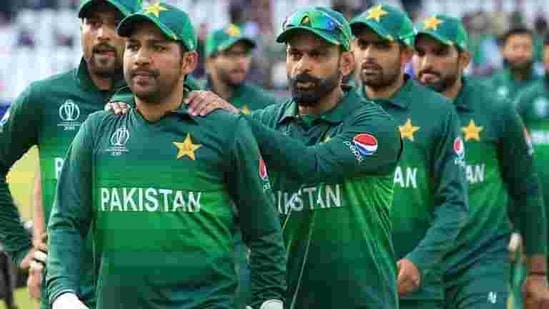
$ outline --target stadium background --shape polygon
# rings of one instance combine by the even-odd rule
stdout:
[[[380,2],[403,7],[416,22],[433,13],[443,13],[461,17],[469,32],[470,40],[469,44],[474,60],[467,70],[468,75],[487,76],[502,66],[498,37],[511,26],[523,25],[533,29],[536,35],[536,70],[542,75],[541,55],[542,39],[548,31],[549,8],[547,0],[469,0],[465,1],[445,0],[398,0],[382,1],[360,0],[169,0],[165,2],[177,5],[187,11],[194,22],[200,41],[204,40],[208,31],[222,27],[230,22],[240,24],[246,33],[257,40],[258,46],[254,53],[252,69],[248,78],[281,95],[285,95],[286,82],[283,45],[274,43],[274,38],[285,16],[299,7],[314,5],[330,6],[342,12],[349,18],[373,4]],[[71,68],[77,65],[81,56],[79,22],[76,11],[79,0],[1,0],[0,9],[0,116],[19,93],[31,82]],[[17,163],[8,176],[9,185],[24,220],[31,219],[31,196],[33,179],[37,166],[37,150],[33,149]],[[34,308],[27,296],[25,289],[18,289],[16,295],[16,301],[20,309]],[[195,72],[196,77],[202,78],[206,75],[202,65]],[[0,301],[0,309],[5,309],[4,304]]]

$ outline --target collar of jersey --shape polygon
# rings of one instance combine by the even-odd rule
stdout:
[[[418,98],[413,98],[413,88],[417,86],[414,81],[409,75],[405,74],[404,77],[404,83],[392,97],[387,99],[369,99],[365,91],[365,87],[361,84],[361,92],[362,96],[366,99],[371,100],[377,103],[383,102],[387,102],[400,108],[407,109],[411,101]]]
[[[357,108],[361,106],[362,99],[353,91],[347,88],[344,88],[344,96],[340,102],[337,103],[335,107],[330,110],[325,112],[318,116],[318,119],[320,119],[330,123],[341,123],[344,119],[347,116],[354,112]],[[289,100],[285,105],[283,114],[278,123],[284,123],[286,120],[299,118],[298,109],[298,104],[293,100]]]
[[[78,67],[76,71],[76,78],[82,88],[86,90],[97,91],[101,91],[95,84],[91,78],[86,64],[85,60],[82,58]],[[123,76],[118,76],[115,80],[114,86],[111,91],[115,91],[126,86],[125,80],[124,80]]]
[[[454,105],[455,105],[457,109],[458,109],[466,111],[471,109],[470,108],[467,103],[467,98],[470,98],[470,92],[474,91],[472,83],[472,79],[464,77],[462,79],[462,88],[454,101]]]

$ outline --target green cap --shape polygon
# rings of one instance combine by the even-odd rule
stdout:
[[[188,14],[176,7],[165,3],[157,3],[153,4],[150,4],[139,11],[128,16],[121,21],[117,29],[117,33],[122,37],[126,37],[130,35],[136,22],[145,21],[151,22],[157,26],[168,39],[179,42],[189,51],[195,50],[197,46],[197,37],[188,15]]]
[[[436,14],[421,22],[418,28],[418,34],[426,34],[443,44],[455,46],[464,51],[467,51],[467,47],[468,35],[462,23],[459,19],[441,14]]]
[[[80,0],[80,3],[78,11],[78,17],[80,18],[84,17],[85,13],[89,8],[92,4],[103,2],[111,4],[119,10],[123,16],[126,16],[133,13],[137,11],[141,8],[142,0]]]
[[[228,49],[234,45],[239,42],[244,42],[250,45],[251,48],[255,48],[256,44],[251,38],[244,36],[240,28],[237,25],[231,24],[226,27],[222,29],[217,30],[209,34],[206,40],[205,47],[205,53],[207,57],[214,55],[217,53]]]
[[[358,34],[361,28],[365,26],[369,28],[383,39],[390,41],[399,41],[411,47],[414,45],[415,29],[413,23],[407,15],[400,9],[384,4],[378,4],[357,16],[352,19],[350,23],[351,28],[354,35]]]
[[[350,27],[344,16],[338,12],[324,7],[309,8],[301,9],[287,17],[282,26],[283,28],[276,41],[280,43],[285,43],[293,32],[301,30],[309,31],[332,44],[340,46],[346,51],[350,51],[350,46],[352,35]]]

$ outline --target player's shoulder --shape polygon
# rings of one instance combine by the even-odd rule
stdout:
[[[60,73],[56,74],[46,78],[39,80],[31,82],[23,92],[19,95],[19,100],[25,100],[29,102],[26,104],[38,104],[42,103],[46,99],[50,98],[51,94],[59,91],[63,91],[70,88],[74,85],[76,81],[74,77],[75,75],[75,69]]]
[[[547,87],[547,82],[544,80],[539,79],[533,82],[529,85],[527,86],[517,94],[517,102],[528,103],[532,103],[532,100],[536,97],[543,93]]]
[[[452,103],[451,100],[442,94],[423,85],[422,85],[415,81],[409,81],[412,85],[412,89],[410,94],[411,98],[410,104],[414,107],[424,109],[429,111],[429,113],[438,115],[441,114],[446,114],[454,110],[455,108]]]
[[[267,103],[265,105],[271,104],[275,102],[276,102],[276,98],[273,93],[256,84],[250,82],[246,82],[240,87],[243,87],[244,93],[250,101],[251,100],[257,98],[261,98],[263,102]]]
[[[507,98],[500,96],[497,92],[493,87],[486,83],[480,80],[474,79],[465,79],[466,95],[467,95],[466,99],[474,109],[482,113],[490,113],[497,112],[506,107],[508,108],[512,106],[512,102]]]
[[[344,104],[350,104],[351,108],[347,107],[350,112],[346,115],[344,120],[347,124],[356,125],[357,123],[366,121],[371,123],[372,121],[389,124],[396,126],[396,122],[392,116],[384,109],[378,104],[373,101],[363,97],[358,94],[354,91],[350,91],[345,101]]]

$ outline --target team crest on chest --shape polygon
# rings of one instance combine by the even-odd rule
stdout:
[[[203,145],[199,144],[194,144],[190,133],[188,133],[185,138],[184,141],[180,142],[173,142],[173,144],[177,149],[178,150],[177,154],[176,159],[180,159],[184,157],[186,157],[193,161],[197,158],[195,152]]]
[[[64,131],[71,131],[76,130],[83,122],[79,121],[81,113],[79,106],[71,99],[67,99],[59,106],[58,113],[59,120],[58,126],[63,128]]]

